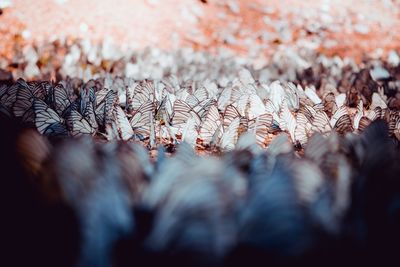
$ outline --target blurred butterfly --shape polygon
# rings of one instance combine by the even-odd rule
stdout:
[[[331,127],[335,129],[337,132],[342,134],[346,132],[351,132],[353,131],[352,127],[352,123],[346,106],[342,106],[335,112],[330,121],[330,123]]]

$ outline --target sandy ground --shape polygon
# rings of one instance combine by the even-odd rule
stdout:
[[[244,0],[149,0],[145,1],[129,0],[12,0],[10,7],[4,9],[0,18],[0,56],[8,56],[12,50],[15,40],[39,43],[48,41],[59,37],[88,38],[96,42],[108,39],[119,44],[141,48],[148,46],[155,46],[165,49],[174,49],[184,46],[191,46],[196,49],[214,52],[221,48],[228,49],[241,54],[257,53],[261,56],[270,56],[279,48],[286,45],[301,46],[308,46],[327,54],[353,57],[359,60],[366,54],[380,56],[392,49],[400,49],[400,5],[399,1],[371,0],[350,1],[328,0],[315,1],[307,0],[298,1],[294,0],[271,1],[263,0],[248,1]]]

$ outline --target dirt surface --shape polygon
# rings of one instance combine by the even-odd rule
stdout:
[[[276,1],[216,0],[203,1],[195,0],[149,0],[145,1],[133,0],[85,0],[13,0],[10,7],[3,8],[0,18],[0,56],[8,56],[11,52],[15,41],[40,43],[62,37],[79,38],[89,38],[96,42],[110,40],[123,46],[131,46],[139,49],[148,46],[155,46],[165,49],[174,49],[184,46],[191,46],[196,49],[214,52],[221,48],[232,50],[236,53],[257,57],[270,56],[278,49],[287,46],[309,47],[330,55],[350,56],[359,60],[366,54],[377,57],[385,55],[390,49],[400,49],[400,36],[397,31],[400,27],[400,3],[396,1],[347,1],[331,0],[317,1],[305,0],[301,1],[291,0]]]

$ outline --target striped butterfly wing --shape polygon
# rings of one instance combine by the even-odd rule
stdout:
[[[306,87],[304,91],[306,95],[314,104],[318,104],[322,102],[322,101],[314,90],[308,87]]]
[[[1,100],[6,93],[7,93],[8,87],[6,84],[0,84],[0,102],[1,104]]]
[[[16,100],[13,107],[13,112],[16,117],[20,118],[24,117],[24,122],[33,122],[34,118],[33,113],[28,111],[31,110],[33,102],[35,98],[33,94],[29,88],[24,86],[22,87],[20,86],[18,91],[17,93]],[[29,116],[25,115],[29,113]]]
[[[91,88],[85,88],[81,90],[80,96],[79,111],[81,114],[85,114],[87,107],[91,104],[94,110],[96,107],[96,101],[95,88],[93,87],[89,87]]]
[[[109,92],[109,91],[113,91],[114,90],[109,90],[105,88],[101,89],[95,92],[96,98],[96,109],[97,107],[100,103],[104,102],[105,97],[106,97]]]
[[[142,105],[134,114],[130,121],[130,123],[132,127],[135,134],[139,136],[140,140],[146,138],[150,136],[151,126],[154,116],[154,103],[152,102],[147,102]]]
[[[279,123],[281,128],[287,130],[291,137],[292,141],[295,141],[295,131],[297,124],[295,117],[293,115],[290,111],[287,105],[282,105],[282,109],[280,113],[280,121]]]
[[[134,82],[133,83],[126,87],[126,105],[125,107],[128,114],[132,114],[134,111],[134,110],[138,108],[140,106],[135,107],[133,102],[134,100],[135,88],[139,87],[138,86],[138,83]],[[137,102],[134,103],[137,104]]]
[[[221,121],[220,115],[216,106],[217,105],[214,105],[209,108],[201,125],[199,133],[199,138],[201,138],[204,144],[210,144],[219,127],[220,127],[222,122]]]
[[[376,109],[370,110],[368,111],[366,115],[371,121],[375,121],[376,120],[382,118],[384,112],[383,112],[382,108],[378,107],[374,108]]]
[[[195,91],[193,95],[197,98],[200,102],[205,100],[209,98],[209,95],[207,89],[203,86],[199,86],[201,87],[198,87]]]
[[[328,118],[327,114],[323,111],[318,111],[320,112],[316,112],[314,117],[312,119],[312,131],[324,134],[331,132],[332,128],[330,124],[329,118]]]
[[[397,139],[398,140],[400,140],[400,116],[398,116],[396,122],[393,132]]]
[[[341,106],[333,115],[330,121],[330,124],[332,128],[335,126],[340,117],[344,116],[344,115],[348,114],[348,111],[346,106]]]
[[[228,105],[225,110],[223,117],[223,123],[224,129],[228,127],[232,122],[234,120],[239,117],[239,118],[241,117],[237,109],[232,105]]]
[[[27,84],[36,98],[43,100],[45,100],[47,96],[49,96],[53,87],[51,82],[45,81],[41,82],[37,82],[33,81],[34,82],[28,82]]]
[[[266,112],[265,106],[259,96],[255,94],[251,94],[248,98],[248,101],[246,105],[245,112],[245,113],[249,119],[252,119],[257,117]]]
[[[53,107],[56,112],[61,116],[62,116],[65,110],[70,106],[71,102],[70,100],[67,92],[62,84],[58,84],[54,87],[53,92]]]
[[[353,132],[352,122],[350,117],[346,106],[341,106],[335,113],[332,117],[330,121],[330,123],[331,127],[337,131],[338,133],[343,134],[347,132]]]
[[[216,105],[216,101],[213,99],[206,99],[204,100],[192,108],[198,114],[200,118],[202,118],[204,117],[211,106]]]
[[[64,120],[52,109],[43,101],[38,99],[33,102],[33,107],[35,115],[35,125],[39,133],[52,136],[56,136],[59,135],[64,136],[68,135],[67,129],[64,124]]]
[[[317,112],[312,106],[307,105],[303,105],[302,107],[301,105],[300,112],[302,113],[306,116],[308,120],[312,121]]]
[[[193,107],[208,99],[208,93],[205,87],[201,86],[202,87],[197,88],[192,95],[190,95],[186,98],[186,102],[191,106]]]
[[[76,137],[74,136],[90,135],[94,135],[96,131],[95,130],[85,118],[76,110],[72,110],[67,118],[67,125],[69,129],[70,135]]]
[[[395,131],[397,123],[399,116],[399,114],[393,111],[389,111],[389,114],[387,119],[388,127],[388,131],[390,136],[393,136],[395,133]]]
[[[157,108],[156,108],[154,117],[156,121],[163,122],[164,120],[164,118],[168,118],[169,115],[167,111],[166,110],[166,106],[169,99],[166,95],[162,100],[161,103],[157,105]],[[166,120],[169,121],[169,119]]]
[[[11,113],[14,104],[16,100],[18,89],[19,88],[18,84],[14,84],[9,87],[3,87],[1,96],[0,97],[0,101],[6,109],[7,108]]]
[[[359,122],[358,129],[359,132],[363,132],[372,122],[373,121],[368,118],[369,117],[364,116],[362,117],[361,118]]]
[[[119,105],[117,105],[114,110],[113,114],[114,120],[118,134],[119,138],[124,141],[128,140],[132,138],[134,134],[132,127],[125,113]]]
[[[95,113],[97,123],[101,126],[104,127],[109,124],[110,124],[113,118],[113,110],[117,97],[117,93],[111,90],[109,90],[106,95],[101,102],[97,105]]]
[[[268,135],[269,131],[272,126],[273,118],[271,114],[267,113],[261,115],[254,119],[248,121],[248,132],[254,133],[256,137],[256,141],[260,146],[264,146],[265,145],[265,141]]]
[[[220,141],[220,147],[224,150],[230,150],[234,149],[236,142],[237,144],[238,136],[238,132],[240,124],[240,117],[236,117],[236,118],[232,120],[225,130]]]
[[[188,96],[185,100],[185,101],[189,106],[194,107],[198,105],[201,101],[199,99],[198,100],[196,96],[192,95],[188,95]]]
[[[92,103],[90,102],[87,107],[84,114],[83,115],[86,120],[87,120],[92,127],[93,128],[96,130],[98,129],[98,124],[97,122],[95,113],[94,108]]]
[[[290,110],[295,111],[296,111],[299,109],[300,103],[299,99],[298,90],[294,84],[289,82],[286,87],[285,93],[286,92],[285,98],[290,109]]]
[[[182,135],[181,140],[193,146],[195,146],[198,136],[197,126],[196,123],[196,119],[192,116],[190,116],[186,122],[182,129]]]
[[[294,135],[296,141],[297,141],[303,146],[307,143],[308,139],[308,133],[310,129],[309,125],[310,126],[311,126],[307,118],[304,114],[299,112],[297,115],[297,121],[295,130]]]
[[[350,116],[347,114],[346,114],[339,118],[334,127],[335,130],[340,134],[344,134],[349,132],[353,132],[352,122]]]
[[[196,125],[200,125],[201,123],[201,119],[198,114],[194,111],[192,107],[191,107],[183,101],[181,100],[176,100],[174,103],[172,121],[172,126],[177,127],[182,127],[187,121],[190,117],[193,117]]]
[[[136,110],[138,109],[144,104],[148,102],[154,102],[155,96],[155,88],[153,83],[154,82],[145,80],[141,82],[135,87],[134,92],[134,98],[133,96],[131,107],[132,105],[132,110]]]

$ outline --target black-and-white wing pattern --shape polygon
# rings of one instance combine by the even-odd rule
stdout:
[[[35,117],[35,124],[37,129],[39,133],[46,135],[55,136],[65,136],[69,134],[65,126],[64,121],[56,112],[47,105],[44,101],[38,99],[34,101],[33,106]]]
[[[109,124],[111,124],[112,118],[113,109],[117,99],[117,93],[111,90],[109,90],[102,100],[97,106],[95,111],[95,115],[97,123],[102,127],[104,127]]]
[[[62,84],[58,84],[54,87],[53,91],[53,95],[52,100],[54,110],[61,116],[62,116],[67,109],[71,104],[71,102],[70,100],[67,92]]]
[[[205,144],[210,144],[210,143],[213,139],[214,135],[218,134],[217,130],[218,130],[222,123],[220,116],[220,115],[216,106],[217,105],[212,105],[208,110],[201,124],[201,125],[199,133],[199,137],[203,142]]]
[[[76,110],[72,110],[66,120],[66,123],[68,127],[70,134],[75,137],[77,136],[86,135],[93,135],[96,133],[96,129],[89,123],[85,117]]]
[[[155,111],[153,102],[150,101],[145,103],[136,110],[138,111],[135,112],[130,120],[130,123],[132,127],[134,132],[140,139],[143,139],[150,136],[151,124],[153,122],[154,118],[154,111]]]
[[[131,125],[125,113],[120,106],[116,106],[114,110],[113,115],[116,126],[117,131],[120,139],[125,141],[131,139],[134,135],[134,133]]]
[[[194,109],[185,102],[181,100],[176,100],[174,104],[173,110],[172,125],[176,127],[182,127],[187,121],[190,117],[193,117],[196,125],[200,125],[201,123],[201,119],[199,115],[194,110]]]
[[[327,136],[333,131],[340,134],[351,133],[361,134],[374,120],[383,119],[388,122],[391,136],[395,136],[398,122],[396,113],[388,107],[394,97],[387,97],[381,86],[366,99],[360,95],[353,95],[358,102],[357,109],[348,105],[348,93],[341,93],[332,86],[327,90],[316,89],[313,85],[303,87],[299,84],[276,81],[269,84],[254,79],[250,71],[242,70],[238,75],[218,80],[208,79],[202,82],[195,79],[180,79],[173,75],[161,80],[136,80],[119,76],[115,78],[98,79],[85,82],[81,80],[69,78],[58,83],[50,82],[28,82],[20,78],[14,83],[0,85],[0,113],[8,117],[17,117],[21,123],[39,126],[40,133],[48,133],[65,135],[67,129],[70,136],[87,134],[105,138],[128,140],[137,138],[146,142],[152,134],[150,147],[154,147],[156,142],[175,142],[182,139],[183,131],[185,138],[193,145],[210,147],[219,146],[224,150],[231,149],[243,133],[248,132],[253,133],[258,144],[266,147],[281,130],[287,132],[298,148],[304,148],[313,134],[318,133]]]
[[[268,113],[265,113],[251,120],[249,120],[248,125],[248,131],[251,133],[255,134],[257,143],[261,146],[263,147],[267,144],[265,142],[269,132],[271,130],[273,119],[272,115]]]

